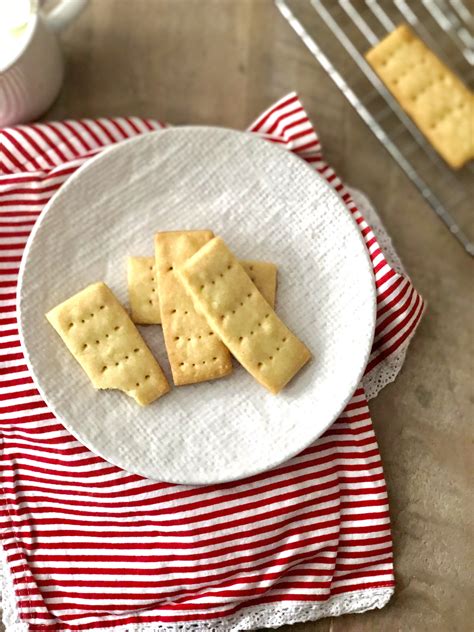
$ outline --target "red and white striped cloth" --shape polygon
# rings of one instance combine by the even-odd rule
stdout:
[[[1,450],[1,532],[4,554],[4,602],[9,630],[94,630],[121,626],[120,630],[235,630],[271,626],[378,607],[388,602],[394,586],[392,547],[385,481],[363,386],[359,387],[340,418],[312,447],[274,470],[239,482],[197,488],[150,481],[119,469],[95,455],[73,438],[45,406],[27,370],[18,336],[15,295],[19,264],[27,237],[45,204],[72,172],[105,146],[164,127],[155,121],[133,117],[34,124],[0,130],[2,170],[0,185]],[[378,316],[375,343],[367,369],[369,373],[404,350],[421,316],[424,303],[409,281],[388,265],[374,235],[334,171],[322,159],[319,140],[296,95],[291,94],[263,114],[250,128],[307,160],[338,191],[360,228],[372,258],[377,288]]]

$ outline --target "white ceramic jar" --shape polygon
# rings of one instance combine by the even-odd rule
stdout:
[[[41,115],[51,104],[57,95],[62,84],[64,68],[62,55],[56,33],[70,23],[84,7],[88,0],[63,0],[48,14],[39,9],[37,3],[29,0],[23,3],[25,17],[22,24],[15,24],[14,20],[19,18],[18,5],[12,5],[20,0],[0,0],[0,21],[4,25],[0,30],[0,127],[31,121]],[[9,28],[8,19],[12,20],[12,27]],[[16,14],[12,17],[14,9]]]

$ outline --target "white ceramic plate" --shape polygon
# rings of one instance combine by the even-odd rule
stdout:
[[[71,177],[48,204],[31,235],[22,264],[19,295],[20,328],[29,367],[47,404],[68,430],[94,452],[122,468],[153,479],[190,484],[214,483],[237,479],[272,468],[309,446],[338,416],[361,380],[371,347],[375,317],[375,295],[372,269],[363,240],[350,214],[336,194],[306,163],[283,149],[253,135],[216,128],[187,127],[151,133],[113,147],[90,161]],[[231,376],[212,382],[177,388],[145,409],[119,391],[96,391],[44,317],[45,312],[92,282],[103,279],[126,306],[126,255],[153,254],[153,234],[161,230],[209,228],[224,238],[239,257],[272,260],[280,268],[276,311],[313,352],[314,359],[279,396],[270,395],[238,365]],[[140,328],[164,368],[168,371],[160,326]]]

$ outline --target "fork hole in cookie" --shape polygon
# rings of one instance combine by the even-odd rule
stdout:
[[[215,361],[217,360],[217,357],[213,357],[212,360]]]
[[[107,366],[104,365],[102,368],[102,372],[105,372],[107,370]]]
[[[84,343],[82,347],[83,351],[84,350],[86,349],[88,345],[85,343]]]
[[[210,336],[214,335],[214,331],[213,333],[212,331],[207,334]]]
[[[261,362],[259,362],[258,365],[259,368],[263,366],[263,363]]]
[[[139,348],[136,348],[133,350],[134,352],[135,353],[139,352]]]
[[[136,387],[139,387],[140,385],[140,384],[138,381],[136,384]]]
[[[270,315],[268,312],[265,316],[265,318],[268,318]]]
[[[150,379],[150,375],[145,375],[145,379],[148,380],[146,379]]]
[[[178,310],[174,309],[169,313],[173,314],[177,312],[176,311]]]
[[[100,341],[98,340],[95,341],[96,344],[100,344]]]
[[[168,269],[168,271],[172,271],[173,270],[173,266],[170,266]]]
[[[114,329],[114,331],[118,331],[120,328],[119,326],[115,326]]]
[[[99,309],[101,310],[105,309],[105,306],[103,305],[101,305]]]

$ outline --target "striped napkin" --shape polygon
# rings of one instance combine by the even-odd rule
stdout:
[[[99,630],[117,627],[124,631],[191,630],[237,630],[270,627],[384,606],[394,590],[392,547],[386,489],[380,457],[370,418],[365,387],[373,397],[386,380],[393,379],[424,309],[423,302],[398,264],[389,265],[372,229],[335,172],[323,161],[320,142],[296,95],[290,94],[268,110],[249,129],[295,153],[312,165],[340,195],[363,235],[373,263],[378,305],[376,337],[365,377],[341,416],[319,440],[298,456],[271,471],[238,482],[202,487],[180,486],[148,480],[115,467],[94,454],[72,437],[44,404],[27,370],[18,336],[15,295],[19,265],[27,237],[45,204],[74,171],[103,148],[127,138],[164,128],[159,122],[135,117],[43,123],[0,130],[2,171],[0,178],[0,283],[1,488],[2,584],[4,617],[8,631]]]

